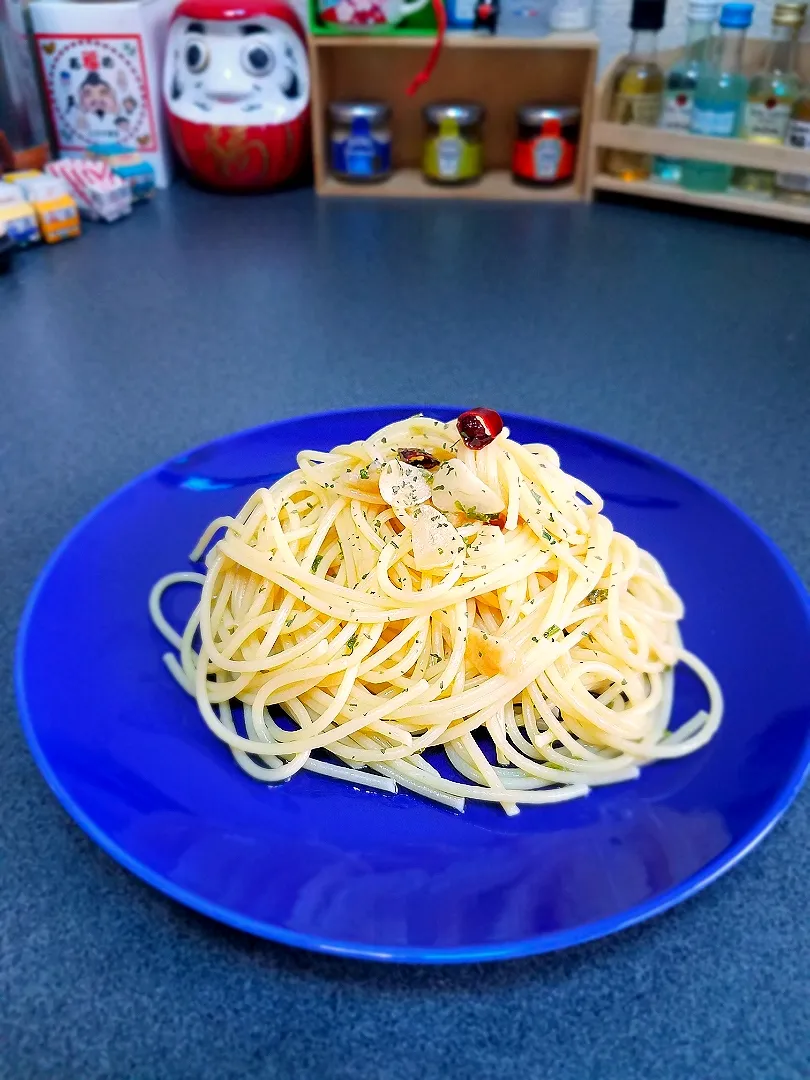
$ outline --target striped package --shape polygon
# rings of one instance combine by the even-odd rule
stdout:
[[[130,186],[114,174],[106,162],[95,159],[81,158],[61,158],[46,165],[47,172],[64,180],[76,201],[82,215],[91,220],[114,221],[131,212],[132,199]]]

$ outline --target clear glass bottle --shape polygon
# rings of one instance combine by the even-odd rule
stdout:
[[[808,164],[810,164],[810,85],[797,97],[792,109],[785,144],[796,149],[802,149],[808,152]],[[777,173],[775,181],[775,193],[777,198],[784,201],[810,206],[810,174]]]
[[[722,8],[720,18],[721,36],[712,62],[706,65],[697,82],[690,128],[691,133],[716,137],[734,137],[738,133],[741,113],[747,95],[748,81],[742,71],[743,51],[746,31],[752,22],[753,3],[726,3]],[[723,192],[728,188],[733,172],[733,166],[711,162],[690,160],[684,162],[681,183],[684,188],[700,192]]]
[[[665,0],[634,0],[631,14],[630,27],[633,32],[629,54],[624,59],[617,70],[609,117],[613,122],[656,126],[660,114],[664,84],[664,74],[656,61],[657,49],[657,35],[664,23]],[[652,156],[621,150],[608,150],[605,159],[605,170],[610,175],[628,181],[646,180],[652,171]]]
[[[753,142],[775,145],[782,145],[786,137],[792,106],[799,92],[800,84],[796,68],[797,41],[807,12],[807,3],[786,3],[776,3],[772,19],[771,43],[763,69],[751,79],[741,125],[740,137]],[[770,171],[738,167],[734,172],[732,181],[733,187],[752,193],[771,196],[774,186],[774,173]]]
[[[694,99],[694,93],[700,73],[710,57],[710,50],[713,43],[712,30],[721,6],[714,0],[690,0],[687,12],[687,38],[684,56],[667,72],[663,107],[658,126],[662,129],[685,133],[689,131]],[[681,159],[659,156],[654,161],[654,178],[667,183],[680,183],[682,172]]]

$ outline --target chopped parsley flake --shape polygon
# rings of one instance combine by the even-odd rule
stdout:
[[[560,632],[560,627],[553,623],[544,633],[544,638],[548,639],[552,639],[556,634]]]
[[[608,594],[608,588],[595,588],[586,598],[586,602],[590,604],[595,604],[607,600]]]
[[[369,479],[369,473],[368,468],[364,466],[360,469],[359,474],[360,478],[365,480]]]
[[[469,518],[483,522],[489,522],[498,518],[500,514],[487,514],[479,512],[472,507],[465,507],[460,501],[456,500],[454,506],[462,513]]]
[[[346,644],[348,654],[352,654],[356,645],[357,645],[359,638],[358,632],[355,632],[348,640]]]
[[[314,574],[317,570],[323,558],[323,555],[317,555],[314,559],[312,565],[312,571]]]

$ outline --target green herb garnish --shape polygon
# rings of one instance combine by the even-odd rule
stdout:
[[[323,558],[323,555],[318,555],[314,558],[311,569],[313,573],[316,573],[319,566]]]
[[[553,623],[543,634],[544,638],[548,639],[552,639],[556,634],[560,632],[560,627]]]
[[[354,649],[358,642],[359,638],[359,633],[355,632],[348,640],[346,644],[347,650],[349,655],[353,653]]]
[[[497,519],[500,515],[496,513],[490,514],[486,514],[478,511],[471,507],[465,507],[460,501],[456,500],[454,505],[459,511],[469,518],[479,521],[487,523]]]
[[[360,479],[369,480],[369,473],[368,468],[364,466],[360,469],[359,474]]]
[[[596,588],[590,592],[586,598],[586,602],[590,604],[595,604],[607,600],[608,596],[608,588]]]

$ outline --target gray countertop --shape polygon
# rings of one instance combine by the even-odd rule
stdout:
[[[62,535],[101,499],[145,468],[219,434],[300,412],[382,402],[460,401],[537,414],[614,435],[671,460],[723,491],[777,540],[806,581],[810,581],[810,310],[806,295],[810,255],[806,237],[639,208],[318,201],[307,191],[262,198],[220,198],[178,186],[118,225],[88,227],[82,240],[20,254],[13,275],[0,279],[0,364],[3,398],[0,426],[0,628],[3,662],[0,674],[0,1077],[15,1080],[246,1080],[253,1077],[423,1080],[545,1077],[554,1080],[787,1080],[809,1076],[810,984],[807,973],[810,794],[804,793],[761,846],[708,890],[654,921],[565,953],[475,968],[388,968],[316,956],[251,939],[182,908],[133,878],[92,844],[52,798],[26,749],[15,714],[10,660],[21,608],[41,566]]]

